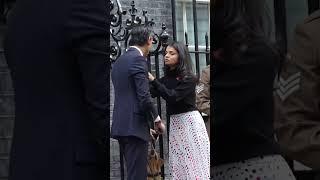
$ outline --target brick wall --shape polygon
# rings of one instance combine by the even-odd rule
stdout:
[[[135,6],[138,10],[138,14],[140,15],[142,14],[142,10],[147,10],[149,19],[154,19],[156,29],[161,29],[161,25],[162,23],[166,23],[169,29],[169,34],[172,34],[172,16],[171,12],[172,8],[171,7],[171,0],[135,0]],[[132,0],[120,0],[120,2],[123,8],[123,10],[128,10],[130,7]]]

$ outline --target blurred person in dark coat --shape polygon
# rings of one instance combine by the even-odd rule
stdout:
[[[213,172],[220,172],[213,174],[213,179],[218,180],[260,179],[261,180],[294,180],[295,178],[293,174],[285,160],[281,155],[280,149],[274,138],[274,131],[273,124],[274,120],[273,89],[274,80],[278,71],[281,61],[281,57],[280,53],[271,41],[269,35],[269,30],[270,26],[267,17],[266,2],[262,0],[216,0],[214,6],[215,13],[213,34],[215,35],[215,57],[212,65],[213,69],[212,79],[213,85],[213,128],[212,132],[213,154]]]
[[[200,77],[200,80],[196,88],[196,104],[198,109],[201,113],[205,122],[205,123],[209,138],[210,138],[210,125],[211,121],[210,110],[210,78],[210,65],[207,65],[202,71],[202,73]]]
[[[108,87],[109,77],[109,66],[107,48],[107,41],[109,40],[106,2],[101,0],[18,0],[8,18],[8,30],[5,45],[5,53],[12,76],[15,93],[15,120],[12,145],[10,156],[9,180],[105,180],[107,164],[106,145],[107,123],[109,119]]]

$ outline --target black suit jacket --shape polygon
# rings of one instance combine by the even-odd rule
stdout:
[[[146,57],[141,56],[138,50],[134,48],[131,48],[121,56],[118,59],[115,63],[112,69],[112,80],[114,87],[115,97],[111,135],[113,138],[117,138],[125,136],[134,136],[142,139],[148,141],[150,137],[149,132],[150,125],[154,121],[158,114],[152,102],[149,89],[148,72]]]
[[[15,105],[16,115],[10,161],[10,167],[9,180],[80,180],[105,179],[106,163],[105,147],[106,142],[106,123],[109,119],[108,89],[109,69],[106,41],[109,37],[106,21],[106,2],[101,0],[32,0],[19,0],[8,20],[8,31],[5,50],[6,56],[12,75],[15,92]]]

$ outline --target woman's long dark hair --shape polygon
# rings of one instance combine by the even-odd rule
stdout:
[[[186,45],[180,42],[170,41],[167,46],[168,47],[173,47],[178,53],[178,64],[175,70],[174,70],[177,76],[182,77],[187,76],[185,75],[190,75],[194,76],[192,63],[190,54]],[[169,72],[170,74],[170,67],[165,65],[164,68],[164,72],[166,76]]]
[[[213,41],[214,49],[221,49],[224,51],[223,55],[225,59],[231,61],[242,52],[245,48],[243,47],[249,46],[254,42],[262,43],[266,45],[271,48],[274,52],[280,55],[279,51],[271,40],[271,35],[272,31],[271,27],[271,20],[268,11],[267,5],[265,0],[215,0],[214,7],[213,30]]]

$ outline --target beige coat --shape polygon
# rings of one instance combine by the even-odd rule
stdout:
[[[290,49],[288,59],[283,66],[278,83],[278,88],[275,94],[275,116],[275,128],[277,138],[286,155],[293,159],[297,160],[314,169],[320,169],[320,11],[317,11],[304,20],[305,21],[297,26],[294,33],[293,45]]]
[[[202,74],[201,74],[199,83],[196,88],[196,103],[198,110],[202,113],[204,113],[208,116],[204,118],[207,130],[207,131],[210,138],[210,65],[208,65],[204,70],[203,68]]]

